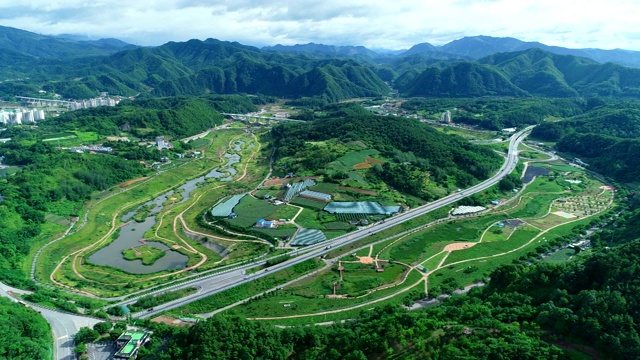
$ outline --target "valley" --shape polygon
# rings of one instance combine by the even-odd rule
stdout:
[[[437,46],[422,43],[403,53],[382,55],[362,47],[333,47],[316,44],[259,48],[211,38],[144,47],[114,41],[54,40],[15,31],[0,29],[24,42],[0,55],[0,139],[0,282],[4,325],[14,313],[18,330],[4,337],[17,346],[0,350],[0,357],[62,359],[119,356],[142,359],[229,358],[423,359],[486,358],[560,359],[635,358],[638,353],[637,299],[638,185],[638,69],[601,61],[633,62],[632,55],[594,49],[567,50],[508,38],[472,37]]]

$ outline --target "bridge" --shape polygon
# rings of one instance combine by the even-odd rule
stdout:
[[[306,122],[302,120],[278,117],[270,117],[254,115],[242,114],[222,113],[222,115],[228,116],[234,119],[239,120],[243,120],[251,124],[259,121],[260,120],[266,120],[266,124],[269,125],[271,121],[284,122]],[[254,122],[250,121],[254,119]]]
[[[50,99],[36,98],[20,96],[16,96],[16,99],[29,104],[33,104],[37,106],[63,106],[70,107],[73,102],[67,101]]]

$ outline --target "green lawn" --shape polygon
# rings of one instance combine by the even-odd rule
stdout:
[[[453,251],[449,256],[445,262],[445,265],[460,261],[481,257],[485,257],[502,253],[515,249],[523,245],[541,232],[533,227],[527,225],[518,228],[509,239],[510,240],[493,242],[485,242],[477,244],[472,247],[463,250]]]
[[[420,264],[424,267],[429,271],[436,269],[437,267],[443,259],[449,255],[449,253],[447,252],[443,252],[434,255]]]

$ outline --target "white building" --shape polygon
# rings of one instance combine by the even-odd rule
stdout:
[[[82,100],[76,101],[71,104],[71,109],[76,110],[96,107],[101,106],[116,106],[120,101],[112,98],[92,98],[94,99]]]
[[[36,121],[45,120],[45,114],[43,110],[38,110],[34,109],[30,110],[22,109],[4,109],[0,111],[0,123],[5,124],[12,124],[35,123]]]
[[[443,112],[441,116],[441,122],[444,123],[451,123],[452,120],[451,113],[448,109],[447,111]]]

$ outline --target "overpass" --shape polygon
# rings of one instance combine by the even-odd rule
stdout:
[[[222,113],[222,115],[228,116],[236,120],[243,120],[249,123],[249,124],[257,122],[260,120],[266,120],[267,125],[269,125],[270,121],[285,122],[299,122],[301,123],[306,121],[301,120],[279,117],[272,117],[260,116],[256,115],[242,114]],[[254,122],[250,121],[254,119]]]
[[[36,106],[61,106],[70,107],[73,102],[62,100],[46,99],[20,96],[16,96],[16,100],[17,99],[25,103],[32,104]]]

